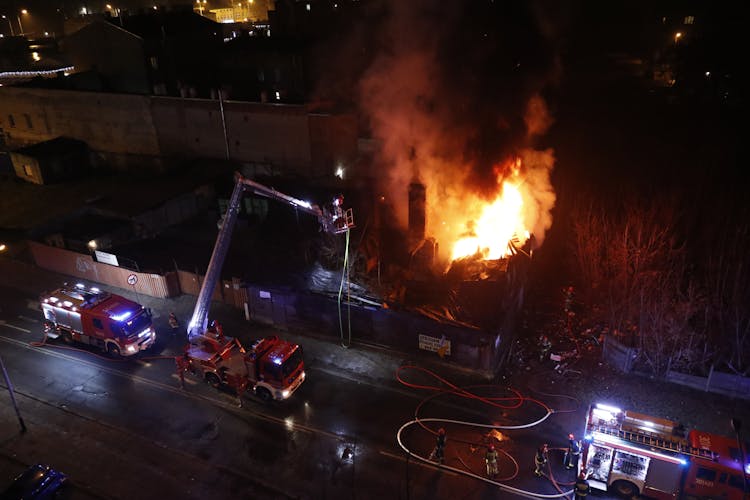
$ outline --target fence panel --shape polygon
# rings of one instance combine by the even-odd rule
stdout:
[[[95,261],[90,255],[82,254],[65,249],[45,245],[32,241],[28,241],[30,250],[37,266],[62,274],[82,279],[130,290],[150,296],[160,298],[172,297],[178,294],[176,290],[169,287],[165,277],[161,275],[148,273],[142,273]],[[134,284],[129,283],[129,278],[133,281],[131,276],[135,277]]]

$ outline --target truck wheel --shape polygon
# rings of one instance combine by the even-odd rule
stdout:
[[[210,373],[206,373],[205,378],[206,382],[210,385],[215,388],[219,388],[221,384],[220,378],[214,373],[212,372],[208,372]]]
[[[111,357],[116,358],[120,358],[121,355],[119,347],[115,344],[111,343],[107,345],[107,352]]]
[[[637,487],[632,483],[628,481],[623,480],[619,480],[612,483],[612,488],[617,496],[624,499],[631,499],[637,496],[639,492]]]
[[[256,389],[256,394],[262,401],[267,402],[271,401],[272,400],[272,396],[269,390],[263,387],[261,387]]]
[[[69,345],[73,344],[73,340],[72,335],[69,331],[62,331],[60,335],[61,338],[64,343]]]

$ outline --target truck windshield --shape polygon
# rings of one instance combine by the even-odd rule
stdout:
[[[302,351],[301,347],[297,347],[293,354],[286,359],[282,366],[282,374],[284,378],[285,378],[292,374],[299,366],[303,362],[302,355]]]
[[[141,332],[150,326],[151,322],[151,317],[146,311],[142,311],[129,321],[125,322],[121,324],[123,330],[126,336],[131,336],[137,334]]]

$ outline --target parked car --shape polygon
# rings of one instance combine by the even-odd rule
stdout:
[[[66,475],[53,469],[49,465],[38,464],[30,467],[16,478],[0,495],[0,500],[32,500],[51,499],[56,498],[67,480]]]

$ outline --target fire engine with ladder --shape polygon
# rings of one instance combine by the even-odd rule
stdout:
[[[637,413],[602,404],[590,406],[586,420],[586,431],[579,468],[587,475],[590,486],[594,489],[614,491],[618,495],[628,498],[641,495],[658,499],[712,499],[741,500],[745,497],[746,481],[750,480],[750,466],[737,440],[693,429],[688,432],[676,422]]]
[[[214,321],[209,325],[208,316],[211,299],[227,254],[243,195],[247,192],[273,199],[291,205],[296,209],[315,216],[326,232],[333,234],[344,233],[354,226],[352,211],[342,209],[343,196],[336,197],[330,205],[323,208],[295,198],[246,178],[236,172],[234,186],[214,247],[187,332],[189,344],[185,347],[185,355],[176,359],[179,372],[189,371],[198,375],[214,387],[227,386],[234,390],[240,398],[246,390],[251,390],[263,400],[286,400],[301,384],[305,378],[301,346],[273,336],[260,339],[247,348],[237,339],[224,335],[223,328]]]

